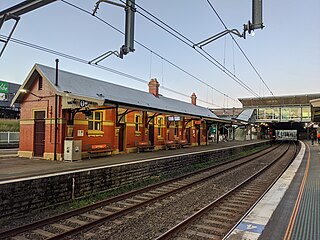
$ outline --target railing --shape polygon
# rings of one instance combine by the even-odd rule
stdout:
[[[18,132],[0,132],[0,144],[15,144],[19,143],[20,139],[20,133]]]

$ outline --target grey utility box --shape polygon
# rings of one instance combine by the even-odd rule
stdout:
[[[70,161],[81,160],[82,148],[82,141],[80,140],[65,140],[64,143],[64,160],[66,161]]]

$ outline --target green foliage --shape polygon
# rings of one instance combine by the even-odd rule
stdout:
[[[15,119],[0,119],[0,132],[19,132],[20,130],[20,123],[18,119],[17,120]]]

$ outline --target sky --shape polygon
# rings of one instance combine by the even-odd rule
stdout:
[[[160,84],[160,94],[190,103],[190,95],[195,92],[198,98],[198,104],[209,108],[242,107],[239,98],[276,95],[274,96],[320,93],[320,30],[318,26],[320,21],[320,0],[299,1],[295,0],[275,0],[263,1],[263,19],[264,29],[255,30],[255,36],[247,35],[246,39],[233,36],[241,48],[241,51],[229,35],[221,38],[203,47],[204,52],[200,49],[196,50],[170,34],[140,14],[146,10],[194,43],[198,42],[223,31],[224,27],[206,0],[164,0],[160,1],[150,0],[136,0],[137,10],[135,17],[135,39],[145,47],[135,43],[135,51],[121,59],[113,55],[98,63],[112,71],[108,71],[83,63],[21,45],[13,42],[9,43],[0,59],[0,80],[22,84],[35,63],[55,67],[55,59],[59,57],[59,68],[68,71],[148,92],[147,82],[152,78],[156,78]],[[12,37],[30,43],[89,61],[108,51],[117,51],[124,43],[124,36],[106,24],[110,24],[121,31],[124,32],[124,10],[119,7],[101,2],[97,15],[103,22],[94,17],[67,4],[71,3],[92,13],[96,0],[61,0],[50,4],[23,15]],[[221,0],[208,0],[229,29],[236,29],[243,33],[243,24],[251,20],[251,1]],[[7,37],[15,21],[6,21],[0,30],[1,34]],[[11,0],[9,1],[0,1],[0,11],[23,1]],[[248,57],[254,68],[249,63],[242,52]],[[131,76],[126,77],[122,73]]]

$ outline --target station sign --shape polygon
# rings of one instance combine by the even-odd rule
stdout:
[[[81,108],[82,108],[88,105],[88,102],[84,100],[80,100],[79,104]]]
[[[0,101],[7,101],[8,89],[8,82],[6,82],[0,81]]]
[[[180,119],[180,116],[169,116],[168,119],[168,121],[180,121],[181,117]]]
[[[8,94],[8,82],[6,82],[0,81],[0,93],[4,93]]]

